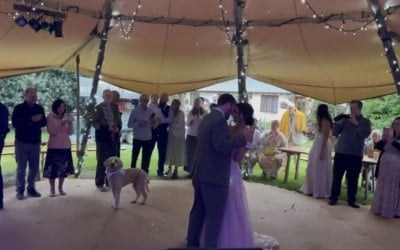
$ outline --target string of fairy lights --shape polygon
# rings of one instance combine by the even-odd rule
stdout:
[[[137,5],[131,16],[131,20],[127,22],[124,22],[121,17],[121,15],[119,15],[116,17],[117,21],[117,23],[119,26],[121,34],[121,37],[125,39],[129,39],[131,38],[131,34],[133,31],[137,15],[138,15],[139,11],[142,7],[141,0],[138,0]]]
[[[221,14],[220,20],[223,22],[224,26],[223,30],[226,32],[227,36],[227,41],[228,43],[232,43],[234,34],[234,29],[231,27],[230,22],[231,21],[227,20],[226,15],[228,12],[228,11],[224,6],[222,0],[219,0],[219,4],[218,7],[220,11],[220,16]]]
[[[339,26],[334,25],[329,22],[331,18],[341,14],[334,14],[327,16],[318,13],[312,6],[309,1],[305,0],[300,0],[302,4],[304,4],[312,13],[312,18],[316,19],[320,23],[324,25],[325,29],[331,29],[342,32],[342,33],[346,35],[346,34],[350,33],[354,35],[361,31],[367,31],[370,24],[374,22],[374,18],[372,16],[368,15],[364,16],[363,12],[361,15],[361,19],[353,19],[352,22],[355,23],[360,23],[362,24],[358,27],[354,28],[346,28],[346,22],[343,17],[342,22],[343,23]]]

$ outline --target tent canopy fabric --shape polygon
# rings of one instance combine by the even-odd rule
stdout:
[[[354,0],[308,1],[315,12],[324,17],[334,16],[326,22],[336,28],[351,29],[367,28],[345,34],[333,28],[326,29],[325,24],[312,21],[313,12],[300,0],[283,0],[277,1],[247,0],[243,15],[248,24],[244,37],[250,41],[245,48],[248,76],[293,92],[332,103],[341,103],[356,99],[370,98],[395,93],[396,88],[391,74],[386,73],[389,67],[386,57],[380,55],[385,52],[372,16],[365,16],[372,11],[368,0]],[[142,0],[129,40],[121,37],[121,24],[114,20],[108,37],[101,79],[132,91],[149,94],[166,92],[172,94],[189,91],[236,78],[236,47],[227,42],[227,34],[222,26],[214,26],[222,18],[220,2],[226,12],[223,18],[233,24],[233,0]],[[63,38],[56,38],[43,30],[36,32],[27,25],[22,27],[15,25],[13,5],[22,1],[0,0],[0,55],[0,78],[58,67],[66,67],[75,71],[75,55],[80,54],[80,72],[87,76],[93,76],[97,58],[100,38],[92,30],[102,30],[105,0],[87,1],[73,0],[43,1],[43,6],[37,4],[37,8],[56,10],[58,5],[63,11],[72,6],[80,7],[69,11],[63,25]],[[115,0],[114,12],[131,17],[139,1]],[[393,8],[385,23],[389,31],[400,35],[400,8]],[[400,5],[400,0],[379,0],[382,9]],[[158,23],[161,20],[176,20],[175,24]],[[395,52],[400,53],[399,45],[395,45]],[[122,21],[126,27],[131,20]],[[41,1],[24,1],[28,4]]]

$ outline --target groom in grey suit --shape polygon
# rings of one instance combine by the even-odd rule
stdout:
[[[200,125],[198,133],[198,139],[194,162],[194,170],[192,179],[194,190],[194,202],[190,213],[187,237],[187,247],[199,247],[200,243],[200,236],[204,224],[205,228],[204,235],[205,242],[204,243],[206,248],[213,248],[217,247],[217,242],[224,215],[225,207],[227,199],[230,175],[231,154],[234,149],[245,146],[247,142],[251,142],[253,136],[254,130],[248,129],[244,131],[242,135],[234,138],[229,137],[227,119],[232,112],[232,108],[237,104],[233,96],[229,94],[222,94],[218,99],[218,107],[214,109],[207,115],[203,119]]]

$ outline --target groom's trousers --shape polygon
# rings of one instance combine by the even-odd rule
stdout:
[[[218,186],[209,184],[193,182],[194,190],[194,202],[190,213],[187,237],[187,247],[199,247],[200,243],[200,237],[204,224],[204,247],[209,248],[216,248],[220,230],[223,220],[228,193],[228,186]]]

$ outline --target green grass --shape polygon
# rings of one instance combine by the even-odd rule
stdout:
[[[294,180],[295,169],[294,168],[295,164],[292,160],[289,176],[288,183],[283,183],[284,175],[284,171],[280,171],[277,178],[275,179],[266,178],[262,177],[262,170],[257,164],[254,169],[254,175],[248,178],[248,181],[274,186],[294,191],[298,191],[303,183],[307,165],[305,161],[300,161],[298,180]],[[6,185],[14,185],[16,166],[15,158],[12,156],[2,156],[1,163],[3,173]],[[96,156],[95,152],[87,152],[81,174],[79,178],[88,178],[93,179],[95,174],[96,166]],[[152,155],[150,164],[149,175],[150,179],[157,179],[158,152],[156,147]],[[121,150],[121,159],[123,162],[125,167],[130,166],[132,150],[131,145],[124,145],[125,150]],[[357,196],[357,200],[363,204],[371,204],[373,196],[370,191],[366,200],[364,200],[364,189],[359,188]],[[342,187],[340,200],[347,200],[346,196],[347,192],[346,188]],[[180,167],[179,174],[179,178],[184,178],[188,174]],[[308,148],[312,146],[312,141],[307,141],[301,146]],[[7,137],[6,141],[12,141],[14,137],[13,131]],[[42,136],[43,141],[47,141],[48,135],[45,131]],[[14,148],[5,148],[2,152],[12,152]],[[137,165],[140,166],[141,162],[141,155],[139,155]],[[74,162],[77,162],[75,154],[74,157]],[[168,169],[166,165],[165,170]],[[93,148],[93,145],[89,146]]]

